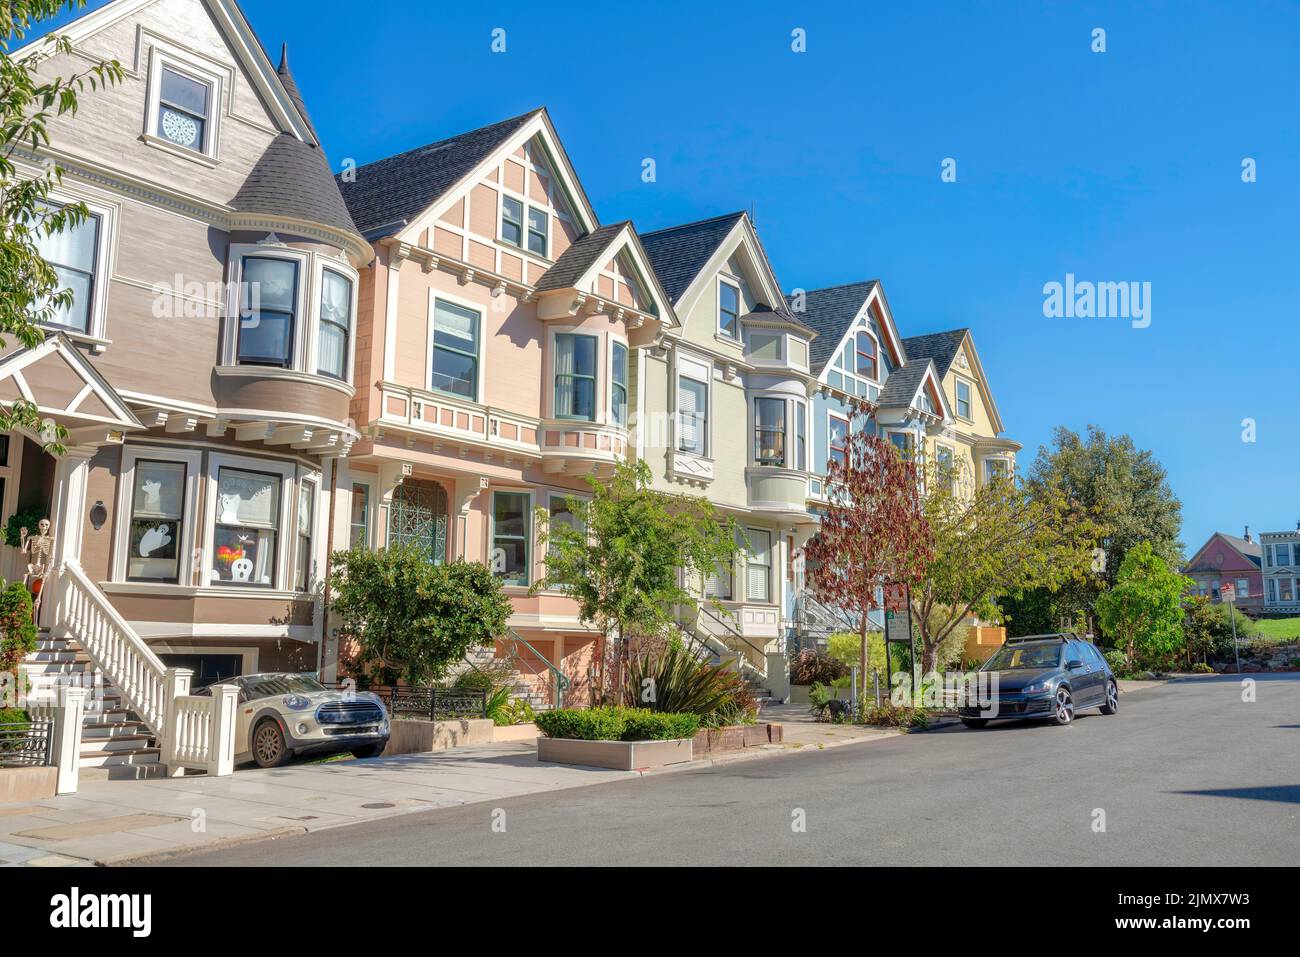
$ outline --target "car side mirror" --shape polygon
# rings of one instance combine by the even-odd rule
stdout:
[[[1075,670],[1081,670],[1084,666],[1083,660],[1078,659],[1072,659],[1067,664],[1067,669],[1072,671]]]

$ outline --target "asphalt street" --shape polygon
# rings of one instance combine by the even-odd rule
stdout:
[[[979,732],[955,727],[872,742],[506,800],[408,815],[173,859],[172,866],[384,865],[759,865],[916,864],[970,866],[1035,864],[1082,865],[1293,865],[1300,862],[1300,674],[1256,675],[1255,701],[1244,701],[1242,683],[1233,676],[1191,679],[1124,695],[1117,716],[1086,712],[1066,729],[1040,724],[996,723]]]

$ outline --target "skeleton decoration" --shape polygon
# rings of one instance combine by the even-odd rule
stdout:
[[[36,535],[29,535],[27,527],[20,528],[20,549],[28,558],[27,572],[24,582],[33,596],[33,622],[38,623],[44,583],[50,569],[55,541],[51,533],[51,521],[47,518],[41,518],[38,523]]]

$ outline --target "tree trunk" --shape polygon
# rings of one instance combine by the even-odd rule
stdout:
[[[858,681],[859,695],[865,687],[868,670],[869,655],[868,642],[869,619],[868,614],[863,613],[860,629],[861,646],[860,651],[860,664]]]

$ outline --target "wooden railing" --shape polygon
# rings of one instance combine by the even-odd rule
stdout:
[[[66,560],[59,569],[55,623],[64,628],[120,692],[126,705],[157,735],[165,732],[168,701],[174,694],[168,686],[167,669],[158,657],[117,611],[76,561]]]

